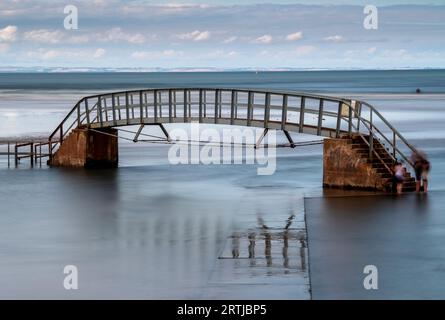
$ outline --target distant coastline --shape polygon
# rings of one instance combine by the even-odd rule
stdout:
[[[440,71],[445,70],[445,67],[436,67],[414,68],[409,67],[401,68],[376,68],[372,69],[364,68],[351,68],[347,69],[337,68],[293,68],[289,67],[275,68],[257,68],[253,67],[243,68],[214,68],[210,67],[192,68],[107,68],[85,67],[75,67],[71,68],[67,67],[42,67],[38,66],[34,67],[19,67],[8,66],[4,67],[0,67],[0,73],[201,73],[224,72],[287,72],[332,71],[336,72],[371,71],[414,71],[435,70]]]

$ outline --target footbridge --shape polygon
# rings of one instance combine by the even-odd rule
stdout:
[[[284,132],[289,141],[289,146],[295,146],[290,133],[308,134],[328,138],[324,140],[324,186],[389,190],[391,182],[393,164],[396,160],[403,161],[407,168],[404,190],[413,190],[415,183],[410,174],[413,165],[408,156],[416,150],[382,115],[378,110],[367,102],[344,98],[286,91],[276,91],[252,89],[212,88],[161,88],[107,93],[85,97],[78,101],[48,139],[48,153],[34,156],[48,156],[50,166],[82,166],[107,164],[113,166],[117,166],[117,132],[116,128],[135,125],[140,126],[133,141],[137,141],[144,127],[150,125],[160,126],[169,142],[170,138],[163,124],[196,122],[209,124],[243,126],[263,128],[266,135],[269,130],[280,130]]]

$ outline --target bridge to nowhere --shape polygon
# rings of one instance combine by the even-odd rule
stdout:
[[[323,182],[325,186],[389,191],[391,187],[392,169],[395,161],[402,160],[408,168],[404,185],[405,191],[413,191],[416,184],[409,171],[413,166],[408,155],[416,150],[382,115],[376,108],[364,101],[357,101],[345,98],[286,91],[275,91],[254,89],[210,88],[160,88],[106,93],[82,98],[71,110],[50,136],[47,144],[48,152],[43,154],[39,143],[40,154],[37,149],[30,156],[49,158],[48,163],[53,166],[117,166],[118,159],[117,134],[117,127],[140,125],[134,140],[136,142],[146,125],[156,125],[160,127],[169,142],[170,138],[163,124],[196,122],[210,124],[243,126],[264,128],[264,136],[270,130],[283,130],[291,147],[295,145],[289,132],[314,135],[329,138],[324,140],[324,173]]]

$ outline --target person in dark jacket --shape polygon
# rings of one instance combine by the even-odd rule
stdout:
[[[426,156],[424,152],[419,151],[417,152],[412,154],[411,159],[414,165],[416,180],[416,192],[420,192],[423,185],[423,192],[427,193],[428,191],[428,181],[429,173],[431,169],[431,165]]]

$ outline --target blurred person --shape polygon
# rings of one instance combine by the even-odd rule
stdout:
[[[396,187],[396,193],[398,194],[402,194],[403,190],[403,184],[405,177],[405,169],[401,162],[397,161],[394,166],[394,171],[393,180]]]
[[[428,193],[428,180],[429,172],[431,168],[431,165],[425,153],[421,151],[416,151],[411,156],[411,160],[414,166],[416,179],[416,192],[420,193],[423,185],[423,192]]]

